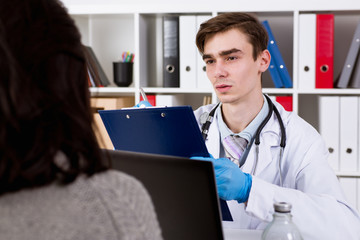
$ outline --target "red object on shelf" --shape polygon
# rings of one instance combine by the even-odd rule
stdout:
[[[151,94],[147,95],[146,96],[149,102],[152,106],[156,106],[156,95],[153,94],[149,95]],[[140,101],[143,101],[143,99],[141,95],[140,96]]]
[[[289,111],[293,111],[293,100],[292,96],[276,96],[276,102],[280,103],[285,109],[285,110]]]
[[[333,82],[333,72],[334,50],[334,14],[317,14],[316,25],[316,75],[315,88],[333,88],[334,83]]]

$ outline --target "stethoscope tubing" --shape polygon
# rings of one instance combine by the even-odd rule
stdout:
[[[281,117],[280,113],[271,100],[268,96],[264,94],[264,95],[267,100],[269,108],[269,112],[265,118],[261,123],[256,131],[255,138],[255,148],[256,153],[255,156],[255,160],[252,171],[252,175],[255,175],[258,162],[259,149],[260,141],[260,136],[261,132],[265,126],[269,121],[273,112],[274,112],[278,120],[280,127],[281,133],[280,146],[280,150],[278,163],[280,182],[280,186],[284,185],[283,184],[281,169],[281,163],[283,155],[283,152],[286,145],[286,136],[284,124]],[[205,122],[201,127],[201,131],[204,141],[207,139],[209,129],[214,117],[215,112],[218,107],[219,107],[220,103],[220,101],[210,112]]]

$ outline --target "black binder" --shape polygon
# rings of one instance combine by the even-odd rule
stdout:
[[[179,74],[179,16],[164,16],[163,19],[163,87],[180,87]]]

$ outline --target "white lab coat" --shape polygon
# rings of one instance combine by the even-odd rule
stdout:
[[[280,126],[274,113],[262,131],[260,136],[259,157],[256,172],[253,176],[252,185],[247,205],[240,204],[236,201],[227,201],[234,220],[233,222],[223,222],[224,228],[258,229],[264,229],[272,218],[274,202],[282,201],[292,203],[293,220],[300,230],[305,239],[318,240],[331,239],[339,240],[348,239],[360,240],[360,218],[358,213],[347,203],[337,178],[334,172],[327,162],[328,151],[323,140],[316,130],[297,115],[287,111],[278,103],[274,102],[281,115],[286,131],[286,145],[281,165],[283,187],[280,187],[278,161],[280,145]],[[210,127],[206,144],[208,150],[215,158],[219,158],[220,142],[220,135],[217,124],[217,119],[214,119]],[[248,173],[252,171],[255,155],[254,143],[241,170]],[[208,105],[199,108],[194,113],[200,127],[199,117],[204,112],[210,112],[214,105]]]

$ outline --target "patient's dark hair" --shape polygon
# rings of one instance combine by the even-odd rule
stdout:
[[[95,173],[107,169],[107,160],[102,160],[101,153],[93,129],[93,120],[91,110],[86,67],[80,33],[60,1],[54,0],[0,0],[0,145],[0,194],[21,189],[45,185],[58,180],[62,183],[71,183],[81,172],[89,176]],[[55,156],[66,156],[69,160],[61,161],[67,158],[60,158],[55,162]]]

